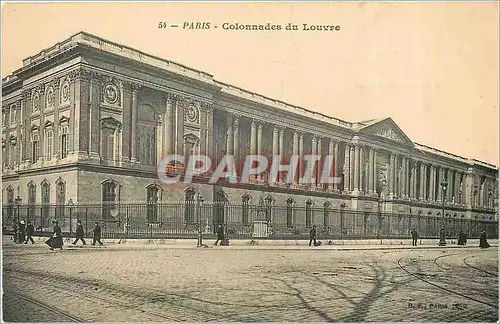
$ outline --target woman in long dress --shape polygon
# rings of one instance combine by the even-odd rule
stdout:
[[[58,224],[58,222],[57,220],[52,223],[54,223],[53,234],[51,238],[51,244],[49,244],[50,248],[50,250],[53,250],[54,248],[58,248],[62,250],[63,242],[62,232],[61,228]]]
[[[483,230],[480,235],[480,242],[479,247],[482,248],[489,248],[490,246],[488,242],[487,241],[486,232]]]

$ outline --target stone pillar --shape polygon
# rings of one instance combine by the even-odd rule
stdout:
[[[365,164],[365,151],[363,147],[360,147],[359,152],[359,190],[362,192],[366,192],[365,183],[365,177],[363,171],[366,171]]]
[[[377,170],[377,152],[374,148],[373,153],[373,169],[372,176],[373,174],[372,188],[372,192],[376,195],[378,177]]]
[[[279,131],[278,126],[274,125],[273,129],[272,148],[272,154],[273,156],[278,155],[279,151]]]
[[[262,136],[263,124],[261,123],[258,124],[257,135],[257,154],[263,154],[262,141]],[[262,179],[262,173],[261,173],[257,175],[257,179],[260,180]]]
[[[295,131],[294,130],[293,136],[292,155],[294,156],[298,156],[299,154],[299,134]],[[299,173],[296,169],[296,172],[294,176],[294,185],[295,183],[296,185],[299,174]]]
[[[424,163],[422,162],[420,162],[420,181],[419,196],[419,200],[424,200],[424,196],[425,190],[424,192],[425,185],[424,180],[425,182],[424,173]]]
[[[355,168],[355,149],[354,145],[351,145],[350,148],[350,158],[349,156],[350,164],[350,191],[353,191],[354,189]]]
[[[393,183],[395,182],[393,181],[394,175],[394,159],[395,159],[394,155],[391,154],[390,156],[389,163],[388,174],[388,178],[387,180],[389,197],[392,198],[394,194]]]
[[[323,162],[322,153],[322,140],[323,139],[319,138],[317,140],[317,155],[321,156],[320,157],[320,161],[319,159],[316,163],[316,185],[318,185],[320,184],[321,174],[321,167]]]
[[[316,154],[317,156],[317,139],[315,135],[313,135],[312,138],[311,151],[311,155],[315,156]],[[316,178],[317,172],[315,172],[317,163],[316,164],[312,166],[312,178]],[[314,183],[309,184],[314,186],[316,185],[316,181],[314,181]]]
[[[280,160],[284,159],[283,158],[284,150],[284,127],[280,127],[279,130],[279,146],[278,153],[280,156]],[[278,180],[281,184],[283,181],[283,180],[281,176],[279,176]]]
[[[412,164],[410,160],[410,182],[409,193],[409,197],[413,199],[415,196],[414,188],[415,178],[415,166],[413,165]]]
[[[423,199],[426,200],[427,200],[428,190],[428,182],[427,169],[427,165],[424,164],[423,167],[423,184],[424,182],[423,191]]]
[[[446,199],[448,204],[451,203],[451,196],[452,189],[451,191],[452,181],[452,171],[451,169],[447,169],[447,184]]]
[[[250,151],[249,149],[250,155],[256,155],[256,151],[257,147],[256,148],[257,136],[257,125],[255,120],[253,120],[251,121],[250,132]],[[254,179],[256,178],[255,175],[251,175],[251,178]]]
[[[233,153],[237,172],[240,171],[240,152],[239,125],[239,117],[234,117],[233,126]]]
[[[443,168],[439,166],[437,166],[438,170],[437,184],[436,182],[437,187],[437,191],[438,195],[437,200],[439,203],[442,203],[443,199],[441,184],[441,183],[443,179]]]
[[[429,171],[429,181],[428,179],[429,185],[428,200],[432,202],[434,200],[433,198],[434,194],[433,187],[434,189],[433,172],[434,172],[433,169],[434,169],[433,165],[428,165]]]
[[[455,171],[455,178],[454,195],[454,200],[455,204],[458,204],[459,198],[458,200],[459,196],[460,180],[460,175],[459,171]]]
[[[137,162],[137,147],[138,143],[137,141],[138,137],[137,130],[137,120],[138,102],[137,97],[138,93],[138,89],[133,89],[132,94],[132,107],[131,116],[132,120],[131,129],[131,151],[130,156],[133,163]]]
[[[330,139],[328,148],[328,152],[329,158],[333,158],[333,177],[338,177],[337,170],[337,164],[338,149],[337,144],[334,140]],[[338,187],[336,183],[328,183],[328,190],[333,190],[337,191]]]
[[[346,143],[344,151],[344,165],[343,169],[344,177],[343,191],[345,192],[349,192],[350,190],[350,145]]]
[[[359,147],[356,143],[353,149],[354,161],[353,170],[354,168],[353,177],[353,190],[357,192],[358,190],[359,192]]]
[[[233,154],[233,135],[234,137],[233,128],[233,120],[231,116],[231,115],[228,114],[226,118],[227,118],[226,140],[226,155],[230,155]]]
[[[173,98],[169,95],[166,100],[166,104],[165,123],[165,130],[164,139],[163,139],[165,144],[164,149],[164,153],[165,155],[172,154],[173,152]]]
[[[253,120],[251,121],[250,134],[250,155],[256,155],[256,151],[257,131],[257,125],[255,120]]]
[[[303,164],[304,152],[304,146],[303,139],[304,135],[303,133],[299,133],[299,146],[298,150],[299,154],[298,173],[298,177],[299,179],[302,175],[303,171],[303,167],[304,163]]]

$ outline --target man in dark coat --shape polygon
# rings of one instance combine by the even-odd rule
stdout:
[[[24,242],[24,244],[27,244],[29,240],[33,244],[35,244],[35,242],[32,237],[32,236],[34,233],[34,225],[30,222],[32,221],[28,221],[28,223],[26,227],[26,238]]]
[[[462,230],[459,232],[458,239],[458,245],[466,245],[467,241],[467,236]]]
[[[83,245],[86,245],[86,243],[84,239],[84,235],[85,235],[83,226],[80,220],[77,221],[76,234],[76,238],[74,242],[71,244],[75,245],[80,240],[82,241]]]
[[[45,242],[50,246],[50,250],[53,250],[54,248],[58,248],[62,250],[63,243],[62,230],[60,226],[58,225],[58,221],[56,220],[52,222],[54,223],[53,233],[52,237],[48,240]]]
[[[20,244],[24,243],[25,239],[25,231],[26,227],[24,219],[19,222],[18,229],[18,234],[19,238],[18,239],[18,243]]]
[[[317,244],[316,239],[316,227],[314,224],[310,231],[310,238],[309,245],[310,247],[313,242],[314,242],[314,246],[318,245]]]
[[[216,246],[218,245],[219,241],[224,241],[224,229],[222,225],[223,224],[218,224],[217,231],[216,230],[217,235],[217,239],[214,244]]]
[[[479,247],[482,248],[489,248],[490,246],[487,240],[486,232],[483,230],[480,235],[480,242]]]
[[[417,246],[418,238],[419,238],[418,233],[414,228],[411,232],[412,240],[412,246]]]
[[[101,228],[98,222],[96,222],[95,225],[93,232],[93,236],[92,245],[95,245],[96,242],[100,244],[102,247],[103,243],[101,241]]]

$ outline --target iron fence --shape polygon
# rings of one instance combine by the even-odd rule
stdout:
[[[207,237],[215,236],[216,224],[223,224],[230,239],[260,238],[277,239],[307,239],[311,226],[316,225],[318,239],[408,238],[412,229],[417,230],[421,238],[438,238],[441,225],[444,220],[446,238],[456,238],[460,230],[467,234],[469,238],[478,238],[482,230],[487,231],[488,238],[498,238],[498,221],[448,217],[444,218],[432,216],[356,211],[345,209],[315,208],[288,206],[238,205],[205,202],[201,203],[135,204],[71,205],[4,205],[2,209],[3,230],[9,232],[21,220],[29,221],[35,226],[35,235],[48,235],[52,230],[52,221],[57,219],[65,236],[72,236],[76,229],[77,220],[81,220],[86,233],[90,234],[96,222],[101,225],[103,238],[197,238],[200,232]]]

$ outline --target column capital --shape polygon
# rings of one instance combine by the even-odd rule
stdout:
[[[213,112],[214,110],[214,105],[211,103],[205,102],[201,102],[200,105],[201,109],[207,112]]]
[[[176,94],[172,93],[166,93],[165,95],[165,99],[166,103],[172,103],[180,100],[180,96]]]
[[[284,132],[286,130],[286,126],[280,125],[278,125],[278,128],[279,132]]]

